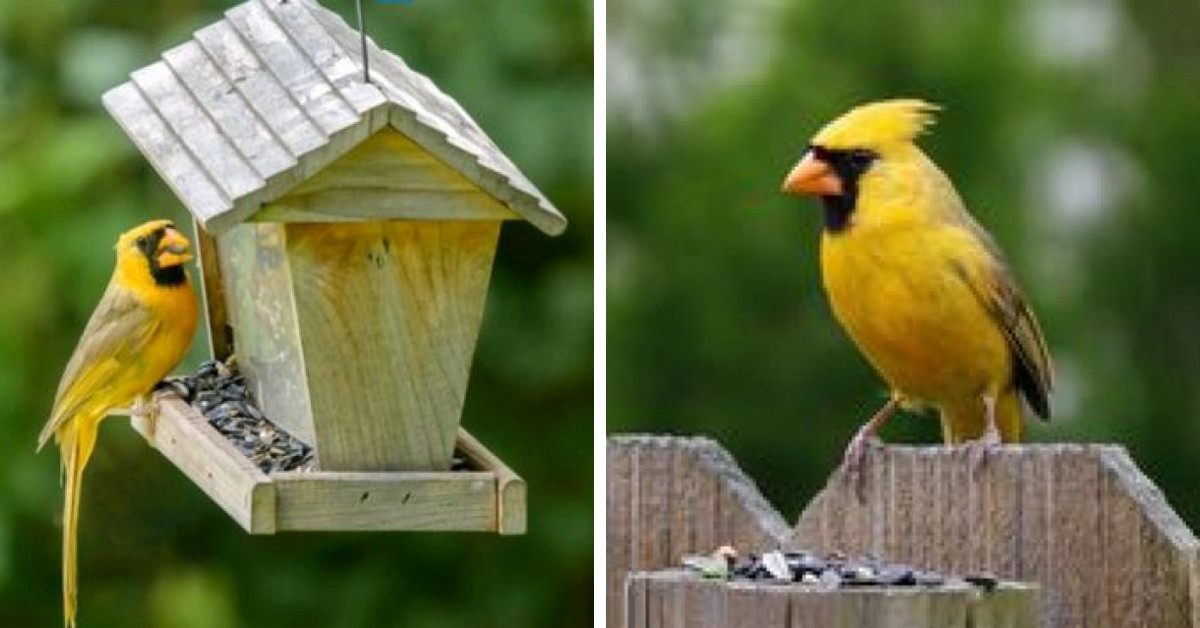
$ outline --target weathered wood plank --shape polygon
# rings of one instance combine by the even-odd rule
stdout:
[[[671,570],[667,571],[630,573],[626,583],[625,604],[621,612],[622,626],[652,628],[731,628],[743,626],[758,628],[909,628],[925,626],[943,628],[1033,628],[1038,625],[1038,592],[1035,586],[1004,582],[993,592],[984,592],[967,586],[930,588],[824,589],[818,586],[726,582],[700,579],[693,574]]]
[[[283,225],[272,223],[239,225],[217,238],[220,272],[225,288],[225,306],[233,328],[240,369],[261,409],[272,421],[303,442],[313,445],[316,441],[294,301]]]
[[[304,360],[304,375],[312,405],[312,434],[322,470],[436,470],[449,468],[500,225],[489,221],[397,221],[391,222],[284,225],[292,292]]]
[[[622,612],[623,602],[626,596],[624,583],[627,571],[640,568],[644,569],[653,567],[639,566],[634,557],[636,549],[633,539],[636,526],[634,522],[636,476],[634,472],[634,447],[632,443],[616,443],[610,438],[606,447],[606,492],[605,525],[606,607],[607,627],[620,626],[616,614]],[[630,603],[636,608],[644,607],[644,589],[636,589],[637,595]],[[685,496],[687,504],[704,504],[695,493]],[[699,484],[704,474],[688,471],[689,481]],[[711,521],[711,516],[697,515],[701,521]]]
[[[195,235],[198,266],[200,270],[200,289],[203,299],[205,318],[207,323],[210,354],[215,360],[226,361],[233,353],[233,333],[227,308],[224,284],[220,272],[220,264],[215,240],[203,227],[198,220],[193,219],[193,231]]]
[[[561,233],[566,227],[566,220],[499,150],[461,107],[423,76],[412,70],[398,57],[378,47],[368,37],[368,44],[372,67],[372,79],[394,104],[389,108],[391,125],[413,139],[501,201],[507,204],[540,229],[553,235]],[[359,61],[359,42],[356,33],[338,15],[310,2],[302,2],[313,17],[353,60]]]
[[[250,163],[224,135],[166,63],[158,62],[133,72],[132,83],[138,88],[192,155],[227,197],[233,199],[250,193],[262,187],[266,181],[257,174]]]
[[[798,618],[790,611],[791,600],[785,596],[764,596],[760,594],[761,587],[753,584],[731,582],[724,588],[723,595],[725,600],[723,626],[752,626],[756,627],[775,626],[785,627],[806,624],[797,624]],[[812,626],[819,625],[812,622]]]
[[[1134,561],[1146,575],[1138,585],[1141,590],[1134,593],[1139,596],[1131,605],[1135,610],[1141,608],[1141,626],[1171,625],[1181,617],[1194,617],[1200,607],[1196,593],[1198,586],[1194,579],[1189,587],[1181,586],[1181,580],[1195,577],[1195,565],[1200,554],[1196,538],[1184,523],[1169,507],[1161,491],[1147,478],[1139,472],[1133,462],[1120,450],[1106,452],[1101,461],[1105,483],[1110,475],[1122,495],[1130,502],[1130,506],[1118,505],[1137,513],[1136,530],[1141,533],[1132,536],[1137,540]]]
[[[352,103],[330,83],[306,52],[298,48],[289,35],[276,20],[274,14],[258,2],[246,2],[227,11],[226,19],[249,45],[264,66],[307,113],[309,118],[327,134],[329,141],[318,150],[303,156],[301,162],[305,178],[367,138],[383,124],[383,107],[378,107],[378,115],[360,115]]]
[[[458,447],[475,471],[362,473],[358,472],[290,472],[265,475],[220,434],[196,411],[172,393],[158,393],[160,414],[153,427],[144,417],[134,417],[134,428],[251,534],[272,534],[285,531],[386,530],[446,531],[480,531],[515,534],[524,533],[525,507],[524,482],[466,430],[459,430]]]
[[[200,47],[198,43],[191,41],[163,53],[163,58],[166,63],[186,86],[199,105],[210,115],[225,135],[251,163],[262,178],[267,179],[296,165],[295,156],[273,134],[271,130],[254,112],[243,96]]]
[[[620,626],[625,596],[624,577],[629,570],[659,569],[677,565],[684,554],[710,552],[722,544],[758,551],[778,546],[789,534],[787,524],[767,503],[724,450],[708,439],[640,436],[609,437],[606,454],[607,466],[606,523],[607,545],[606,599],[608,626]]]
[[[194,38],[227,76],[231,83],[257,115],[288,148],[293,155],[305,155],[328,143],[328,135],[313,122],[288,91],[261,63],[228,22],[220,21],[199,30],[195,33]]]
[[[468,432],[460,427],[457,434],[457,449],[475,466],[493,473],[496,479],[497,531],[503,535],[511,535],[524,534],[526,530],[526,502],[527,494],[526,483],[500,459]]]
[[[186,149],[180,140],[158,115],[137,88],[132,83],[125,83],[105,93],[102,100],[104,105],[142,152],[147,155],[151,164],[176,195],[185,200],[190,211],[201,221],[205,221],[230,209],[230,201],[216,185],[212,182]]]
[[[385,103],[387,98],[374,85],[364,82],[362,69],[356,60],[350,58],[312,16],[310,12],[297,2],[281,2],[269,0],[258,0],[260,6],[271,12],[281,25],[296,42],[297,46],[308,56],[331,84],[340,92],[342,96],[361,115]]]
[[[359,190],[328,190],[314,192],[300,196],[288,196],[267,204],[259,211],[247,219],[248,222],[332,223],[339,222],[360,222],[366,220],[485,220],[496,221],[513,219],[518,217],[485,193],[480,191],[453,192],[439,191],[399,192],[381,189],[363,189]]]
[[[381,129],[391,126],[407,133],[483,190],[440,199],[458,216],[478,206],[505,205],[506,218],[516,213],[550,234],[559,234],[567,221],[490,140],[461,106],[395,56],[370,43],[375,81],[365,82],[357,32],[336,15],[311,1],[250,0],[228,10],[224,19],[198,30],[191,40],[166,52],[161,61],[140,70],[105,99],[110,111],[188,208],[212,234],[222,234],[325,167]],[[345,219],[335,208],[345,200],[325,189],[322,200],[276,207],[306,210],[281,215],[289,219]],[[430,217],[403,204],[389,203],[388,195],[377,190],[365,205],[378,208],[376,216],[398,211],[401,217]],[[416,199],[418,208],[427,207],[426,199]],[[145,90],[132,99],[129,91]]]
[[[325,78],[304,52],[297,48],[288,35],[275,20],[271,13],[255,2],[247,2],[236,6],[226,12],[226,19],[260,59],[264,68],[274,76],[277,82],[286,87],[295,102],[305,109],[310,119],[329,136],[356,123],[359,118],[354,108]]]
[[[477,186],[401,133],[391,128],[384,128],[344,155],[335,163],[317,173],[291,191],[288,195],[302,195],[324,190],[374,188],[404,192],[429,191],[461,192],[480,190]]]
[[[248,532],[256,534],[271,534],[275,533],[276,501],[275,488],[270,479],[255,466],[230,443],[208,424],[206,420],[175,395],[163,393],[157,396],[159,413],[153,425],[139,419],[133,422],[135,429]]]
[[[1083,626],[1195,626],[1197,610],[1196,564],[1200,553],[1200,543],[1171,510],[1160,492],[1139,472],[1121,448],[1093,445],[1007,446],[992,454],[978,474],[970,474],[970,465],[961,448],[889,447],[869,453],[867,468],[887,469],[886,473],[867,472],[866,505],[861,505],[837,474],[800,517],[790,544],[810,550],[876,554],[944,571],[993,571],[1002,577],[1041,583],[1042,626],[1060,628]],[[889,528],[909,531],[880,539],[863,517],[885,520]],[[903,486],[902,499],[887,495]]]
[[[489,472],[464,472],[414,472],[392,473],[342,472],[277,473],[271,477],[277,497],[276,514],[278,531],[362,530],[418,530],[475,531],[496,529],[496,476]]]
[[[258,221],[301,222],[329,222],[370,219],[499,220],[521,218],[517,214],[412,141],[393,129],[386,127],[283,196],[269,203],[250,219]]]
[[[566,219],[550,206],[540,195],[530,191],[534,187],[513,169],[507,169],[462,148],[420,116],[394,105],[390,110],[390,125],[417,142],[499,200],[513,208],[527,220],[545,232],[556,236],[566,229]]]

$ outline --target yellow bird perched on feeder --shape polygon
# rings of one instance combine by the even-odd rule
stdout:
[[[913,142],[934,121],[935,106],[912,98],[871,103],[853,109],[820,129],[782,185],[785,193],[818,196],[825,212],[820,254],[823,282],[836,318],[892,390],[890,399],[858,432],[847,449],[844,463],[851,479],[861,480],[861,462],[867,445],[898,408],[933,407],[940,411],[943,439],[948,444],[974,442],[973,458],[982,461],[988,447],[1020,439],[1022,395],[1039,416],[1048,420],[1052,375],[1049,355],[1040,329],[992,237],[971,216],[947,177]]]
[[[66,482],[63,517],[63,596],[65,625],[74,627],[76,611],[76,541],[82,473],[94,448],[99,422],[113,410],[133,406],[146,409],[153,387],[180,362],[188,350],[196,326],[198,306],[184,264],[191,260],[190,243],[168,220],[157,220],[143,224],[121,235],[116,245],[117,265],[104,295],[92,315],[60,381],[52,413],[38,437],[39,451],[53,435],[60,447],[61,463]]]

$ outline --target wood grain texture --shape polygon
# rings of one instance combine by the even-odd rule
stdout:
[[[414,472],[392,473],[342,472],[277,473],[271,477],[276,493],[276,526],[279,531],[387,530],[442,531],[496,530],[496,481],[492,472],[458,472]]]
[[[273,534],[286,531],[468,531],[516,534],[524,532],[524,481],[464,429],[459,432],[458,445],[473,471],[364,473],[360,472],[290,472],[265,475],[211,426],[202,416],[172,393],[158,393],[159,415],[153,427],[145,420],[132,421],[136,430],[247,531],[254,534]],[[513,486],[520,486],[519,502],[512,498]],[[507,500],[501,494],[510,490]]]
[[[615,436],[608,439],[606,456],[607,472],[606,512],[606,577],[608,626],[621,626],[626,571],[660,569],[678,565],[685,554],[710,552],[722,544],[762,550],[780,546],[790,533],[785,521],[771,508],[752,483],[721,447],[709,439],[647,436]]]
[[[310,445],[315,445],[316,438],[292,286],[292,276],[288,263],[284,226],[276,223],[242,224],[217,238],[221,275],[225,288],[225,306],[232,325],[239,366],[256,401],[265,414],[291,434]]]
[[[458,430],[456,448],[467,460],[472,468],[486,469],[495,475],[497,511],[496,515],[497,531],[503,535],[517,535],[526,533],[526,507],[527,491],[525,481],[473,436],[460,426]]]
[[[308,118],[330,136],[359,122],[358,112],[327,79],[304,50],[300,49],[271,12],[258,2],[246,2],[235,6],[225,13],[226,20],[261,62],[264,69],[284,87],[293,101],[304,110]]]
[[[293,168],[298,163],[288,146],[280,143],[263,120],[256,116],[249,103],[196,41],[189,41],[164,53],[163,60],[196,101],[197,106],[221,129],[221,133],[233,143],[262,179],[267,180]]]
[[[701,579],[694,574],[671,570],[667,571],[631,573],[627,581],[622,618],[626,627],[661,628],[893,628],[933,627],[942,628],[1033,628],[1038,625],[1037,587],[1006,582],[988,594],[970,587],[824,589],[816,586],[729,582]]]
[[[230,210],[231,201],[203,170],[172,130],[158,115],[142,93],[130,81],[105,93],[102,99],[104,106],[118,122],[125,133],[133,138],[140,150],[149,157],[150,163],[175,194],[184,201],[191,214],[204,224]]]
[[[220,263],[215,239],[204,229],[198,220],[193,219],[193,230],[196,242],[197,262],[200,272],[200,291],[203,299],[205,318],[207,325],[210,354],[214,359],[225,361],[233,354],[233,332],[227,308],[224,282],[220,273]]]
[[[488,221],[404,221],[394,223],[285,224],[287,253],[308,390],[311,399],[313,435],[319,463],[323,470],[439,470],[449,468],[499,232],[499,223]]]
[[[518,215],[402,134],[390,128],[384,128],[346,154],[252,216],[249,220],[287,222],[331,222],[404,218],[431,220],[495,220],[518,219]]]
[[[187,88],[166,63],[157,62],[132,73],[132,82],[182,142],[188,151],[203,168],[212,174],[211,179],[228,198],[235,198],[252,192],[262,187],[265,183],[249,162],[220,130],[193,98]]]
[[[1005,578],[1040,583],[1042,626],[1060,628],[1092,626],[1134,627],[1197,626],[1197,567],[1200,543],[1120,447],[1095,445],[1006,446],[993,453],[977,475],[960,449],[891,446],[869,452],[865,503],[859,504],[838,473],[802,513],[789,545],[813,551],[872,553],[894,560],[952,572],[991,571]]]
[[[387,100],[374,85],[364,82],[362,69],[356,61],[350,57],[316,20],[307,8],[298,2],[282,2],[275,0],[256,0],[260,6],[271,12],[291,38],[324,76],[359,114],[368,115]]]
[[[133,425],[148,442],[170,460],[195,484],[248,532],[256,534],[273,534],[276,530],[276,505],[275,490],[269,479],[229,442],[212,428],[203,417],[172,393],[157,395],[159,412],[152,429],[145,421],[134,421]]]
[[[373,82],[364,82],[358,31],[317,3],[304,0],[248,0],[229,9],[220,20],[195,32],[193,38],[163,53],[161,60],[133,72],[131,80],[106,93],[103,100],[110,113],[193,215],[213,234],[223,234],[389,125],[417,141],[422,150],[441,159],[479,189],[442,200],[454,212],[466,212],[485,204],[502,205],[506,215],[519,215],[549,234],[559,234],[567,221],[498,148],[458,104],[397,57],[370,42]],[[324,199],[299,204],[304,211],[293,212],[294,206],[281,204],[274,209],[290,221],[319,213],[334,221],[346,216],[328,210],[347,207],[340,190],[320,192]],[[364,190],[364,206],[381,215],[429,207],[428,203],[396,203],[389,194]]]
[[[255,52],[228,21],[218,21],[199,30],[194,35],[194,39],[213,62],[226,76],[234,89],[241,94],[248,105],[293,156],[303,156],[324,146],[328,139],[327,133],[294,98],[279,77],[274,76],[258,57]]]
[[[380,48],[368,37],[368,49],[371,56],[372,80],[388,97],[390,125],[413,139],[517,212],[545,233],[557,235],[566,228],[566,220],[498,148],[459,104],[440,90],[426,77],[412,70],[397,56]],[[335,13],[322,9],[314,2],[299,0],[351,58],[361,63],[358,33]]]

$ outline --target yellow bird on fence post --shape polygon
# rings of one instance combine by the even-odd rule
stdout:
[[[60,381],[52,413],[38,437],[39,451],[53,435],[60,448],[61,464],[66,483],[63,516],[63,596],[65,625],[74,627],[76,612],[76,541],[82,473],[94,448],[99,422],[113,410],[133,406],[145,411],[154,385],[179,364],[190,346],[197,320],[198,305],[184,264],[191,260],[190,243],[168,220],[157,220],[143,224],[121,235],[116,245],[116,268],[104,295],[92,315]]]
[[[1048,420],[1052,375],[1049,354],[1037,322],[991,236],[971,217],[948,178],[913,142],[934,120],[935,106],[916,99],[900,99],[860,105],[821,128],[782,185],[786,193],[819,197],[825,213],[820,255],[823,281],[834,315],[891,389],[890,399],[859,431],[846,450],[845,463],[849,477],[861,483],[861,463],[866,446],[898,408],[933,406],[940,412],[943,437],[947,444],[975,442],[972,457],[981,462],[989,446],[1020,439],[1022,395],[1039,416]]]

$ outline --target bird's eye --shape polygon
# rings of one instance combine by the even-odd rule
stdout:
[[[136,244],[139,249],[144,249],[147,242],[145,237],[137,237]]]
[[[871,165],[878,156],[874,151],[863,149],[858,149],[850,152],[849,157],[851,162],[857,169],[862,170]]]

